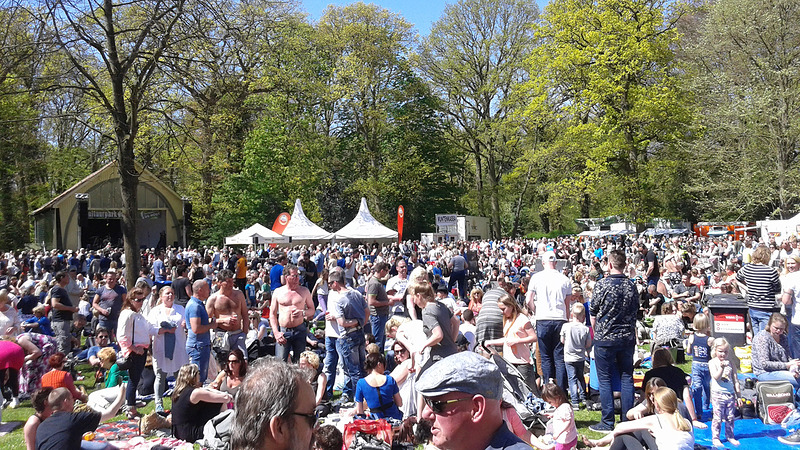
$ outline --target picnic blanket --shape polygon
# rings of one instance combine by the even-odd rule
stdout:
[[[13,431],[17,428],[23,425],[23,422],[19,421],[13,421],[7,422],[0,423],[0,436],[3,436]]]
[[[141,436],[139,436],[127,441],[117,441],[112,444],[120,450],[159,450],[163,449],[184,450],[194,450],[194,445],[193,444],[177,439],[165,437],[148,440]]]
[[[138,436],[139,436],[139,429],[138,420],[122,420],[121,421],[111,422],[102,424],[96,429],[94,441],[126,441]]]
[[[766,425],[759,419],[742,419],[734,421],[734,430],[735,438],[741,442],[739,449],[756,450],[767,450],[796,448],[795,446],[787,445],[780,442],[777,438],[789,434],[779,425]],[[704,422],[710,427],[703,430],[695,428],[694,433],[696,448],[700,446],[705,448],[714,449],[711,436],[711,421]],[[738,448],[724,441],[723,442],[726,448],[733,449]],[[703,417],[710,417],[710,413],[706,412]],[[724,426],[722,433],[724,439]]]

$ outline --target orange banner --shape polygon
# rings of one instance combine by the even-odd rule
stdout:
[[[282,212],[276,219],[273,225],[272,230],[277,233],[282,234],[291,219],[291,215],[287,212]]]
[[[398,208],[397,217],[398,235],[399,241],[402,241],[403,232],[404,212],[404,208],[401,204]]]

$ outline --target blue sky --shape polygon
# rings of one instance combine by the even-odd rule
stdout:
[[[441,0],[362,0],[366,3],[374,3],[391,11],[399,14],[415,26],[420,35],[427,35],[432,23],[440,18],[446,4],[450,3],[454,3],[458,0],[451,0],[447,1]],[[312,20],[316,21],[321,17],[322,13],[330,4],[345,5],[356,2],[352,0],[301,0],[302,6],[305,11],[310,14]],[[541,12],[548,0],[536,0]]]

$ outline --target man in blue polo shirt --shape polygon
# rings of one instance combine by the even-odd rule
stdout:
[[[204,303],[210,295],[210,289],[205,280],[197,280],[192,285],[193,294],[186,306],[186,314],[188,335],[186,343],[188,355],[191,363],[198,365],[200,372],[200,381],[205,382],[207,375],[211,349],[210,331],[216,329],[217,325],[228,325],[231,319],[223,319],[209,318]]]

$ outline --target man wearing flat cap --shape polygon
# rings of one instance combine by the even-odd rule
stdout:
[[[433,445],[442,450],[480,450],[502,449],[519,450],[532,448],[511,432],[506,426],[502,417],[501,405],[503,388],[503,380],[499,370],[492,362],[472,352],[460,352],[440,360],[423,373],[416,382],[416,388],[425,400],[421,416],[432,423]]]

